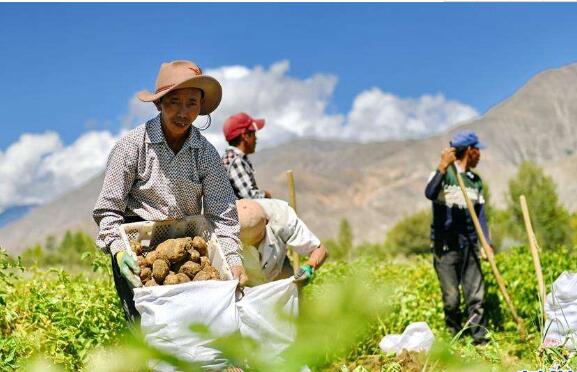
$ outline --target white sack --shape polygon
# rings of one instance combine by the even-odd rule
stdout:
[[[414,322],[407,326],[401,335],[394,334],[392,335],[386,335],[379,344],[381,350],[387,353],[391,353],[393,352],[399,354],[404,350],[415,352],[428,352],[432,346],[434,339],[433,333],[426,322]]]
[[[261,354],[273,360],[294,341],[296,334],[295,326],[293,321],[298,314],[298,289],[291,278],[272,282],[244,290],[245,296],[236,304],[239,312],[241,334],[261,342]]]
[[[543,338],[543,346],[547,347],[564,345],[573,350],[577,350],[577,273],[572,273],[564,272],[553,282],[552,291],[546,297],[545,305],[546,321]]]
[[[186,361],[201,363],[208,366],[215,366],[224,365],[225,361],[220,356],[220,352],[206,345],[212,340],[203,338],[189,329],[192,324],[205,324],[215,336],[222,336],[235,332],[239,327],[238,313],[235,304],[235,293],[238,281],[234,280],[224,281],[211,281],[192,282],[174,285],[134,288],[134,299],[136,307],[141,315],[141,327],[148,344],[161,350],[172,354]]]
[[[245,295],[237,302],[236,297],[237,280],[219,281],[199,281],[173,285],[135,288],[134,293],[135,306],[141,315],[141,326],[146,342],[162,351],[168,352],[185,361],[203,364],[207,368],[221,368],[226,362],[221,356],[219,351],[207,345],[213,340],[204,338],[188,329],[193,324],[207,325],[213,335],[217,337],[240,331],[242,335],[256,340],[262,345],[263,355],[272,359],[276,358],[295,339],[295,324],[290,319],[298,314],[298,292],[292,277],[250,288],[244,288]],[[162,365],[155,366],[155,370],[174,371],[173,367]],[[281,310],[281,314],[277,313],[277,309]]]

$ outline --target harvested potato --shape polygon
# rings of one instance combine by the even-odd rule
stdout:
[[[190,257],[190,261],[197,262],[195,263],[200,263],[200,259],[201,257],[200,253],[195,249],[189,249],[188,252]]]
[[[142,267],[140,274],[140,278],[143,283],[145,283],[151,279],[152,277],[152,269],[148,267],[144,267],[143,269]]]
[[[196,274],[193,280],[194,281],[199,281],[210,280],[211,278],[211,274],[203,270]]]
[[[191,280],[186,274],[182,273],[177,273],[176,276],[178,278],[178,282],[180,283],[184,283],[192,281]]]
[[[182,261],[186,259],[188,254],[187,249],[190,249],[193,240],[189,237],[186,238],[174,239],[169,239],[161,243],[157,246],[156,251],[158,253],[158,257],[168,260],[171,264],[176,263]]]
[[[198,263],[190,261],[185,262],[180,268],[179,273],[181,273],[185,274],[191,279],[193,279],[198,272],[201,271],[201,267]]]
[[[155,260],[158,259],[158,254],[156,251],[152,251],[148,253],[147,254],[145,258],[146,258],[147,266],[153,267],[152,266]]]
[[[142,254],[142,248],[141,243],[135,240],[130,240],[130,245],[132,250],[137,256]]]
[[[158,283],[162,283],[165,279],[169,273],[169,267],[166,261],[161,259],[157,259],[153,264],[152,269],[152,275],[156,282]]]
[[[206,256],[205,258],[204,256],[200,258],[200,264],[202,269],[208,265],[210,265],[210,261]]]
[[[145,287],[149,287],[158,285],[154,279],[152,278],[153,279],[149,279],[144,285]]]
[[[137,257],[137,261],[138,265],[142,268],[147,266],[147,263],[145,257],[141,255],[140,255],[138,256]]]
[[[179,284],[179,279],[177,275],[173,274],[170,274],[166,276],[163,283],[164,285]]]
[[[212,266],[208,266],[203,269],[203,270],[209,274],[211,279],[218,280],[220,280],[220,274],[218,270]]]
[[[202,237],[198,236],[196,236],[192,241],[192,247],[199,252],[201,256],[207,256],[208,254],[208,247],[206,242]]]

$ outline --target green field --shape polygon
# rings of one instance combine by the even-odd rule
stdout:
[[[369,370],[457,370],[461,369],[500,370],[536,369],[567,363],[577,366],[562,349],[540,351],[540,312],[531,257],[526,247],[519,247],[497,255],[497,260],[510,292],[528,331],[528,339],[521,341],[514,323],[500,298],[493,277],[487,273],[488,292],[487,303],[491,341],[487,346],[475,347],[467,335],[452,340],[444,330],[440,293],[429,255],[380,259],[361,257],[350,262],[336,261],[327,263],[303,291],[304,309],[299,325],[299,345],[288,352],[286,367],[307,364],[314,370],[358,371]],[[153,355],[160,356],[126,331],[120,307],[114,291],[106,257],[98,252],[85,254],[82,261],[70,269],[40,268],[32,266],[22,269],[5,255],[1,257],[0,370],[42,369],[49,365],[66,370],[145,370],[144,360]],[[437,337],[437,343],[430,355],[386,355],[379,350],[378,343],[385,334],[402,332],[413,321],[426,321]],[[546,280],[549,284],[564,270],[576,271],[577,261],[568,249],[561,249],[543,256],[543,264]],[[246,340],[233,338],[221,341],[232,360],[253,359],[251,365],[263,370],[270,368],[249,351]],[[124,369],[113,361],[132,359],[132,364],[123,363]],[[490,273],[486,265],[483,272]]]

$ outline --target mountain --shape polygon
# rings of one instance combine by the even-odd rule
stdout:
[[[441,151],[454,133],[465,128],[475,130],[488,147],[483,152],[479,170],[490,187],[493,202],[503,206],[508,179],[514,175],[518,164],[524,160],[532,160],[544,166],[547,173],[553,176],[558,185],[561,199],[571,210],[577,207],[577,184],[572,179],[577,167],[577,63],[562,68],[544,71],[532,78],[512,96],[491,109],[483,116],[440,135],[420,140],[393,141],[374,143],[357,143],[311,140],[300,140],[259,151],[252,157],[259,186],[272,192],[273,196],[287,200],[288,196],[285,170],[291,169],[295,172],[298,214],[322,238],[335,237],[341,218],[347,218],[351,224],[356,241],[382,241],[386,232],[400,217],[430,206],[423,194],[425,184],[431,172],[437,165]],[[0,243],[14,253],[20,252],[26,245],[43,240],[47,234],[61,236],[66,229],[82,229],[95,234],[96,227],[91,218],[91,212],[103,181],[100,176],[53,202],[33,210],[20,220],[0,230]]]
[[[20,219],[31,209],[35,207],[35,205],[24,205],[20,206],[17,206],[6,209],[4,212],[0,213],[0,228]]]

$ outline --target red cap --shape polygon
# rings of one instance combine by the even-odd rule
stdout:
[[[225,122],[223,127],[223,131],[226,141],[229,141],[244,133],[246,130],[251,131],[256,131],[261,129],[264,127],[265,121],[264,119],[254,119],[245,113],[238,113],[228,118]]]

